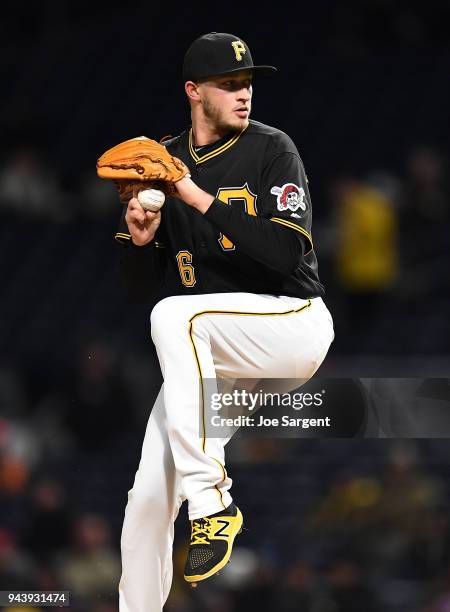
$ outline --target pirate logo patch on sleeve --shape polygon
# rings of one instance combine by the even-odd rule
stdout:
[[[277,209],[280,211],[289,211],[294,212],[299,209],[305,213],[307,206],[305,198],[306,194],[304,189],[292,183],[286,183],[282,187],[274,186],[271,188],[270,193],[277,196]]]

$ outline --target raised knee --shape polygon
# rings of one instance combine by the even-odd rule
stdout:
[[[155,342],[159,340],[162,335],[172,334],[176,332],[180,325],[188,324],[183,319],[183,314],[176,296],[171,297],[165,298],[156,304],[151,313],[150,318],[152,338]]]
[[[181,311],[179,303],[177,296],[171,296],[161,300],[156,304],[152,310],[150,317],[151,323],[157,324],[161,322],[166,322],[170,318],[176,318],[177,313],[179,317]]]

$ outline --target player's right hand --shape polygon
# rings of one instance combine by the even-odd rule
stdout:
[[[153,240],[161,221],[161,210],[154,212],[144,210],[136,197],[132,197],[129,201],[125,218],[131,237],[133,243],[138,246],[144,246]]]

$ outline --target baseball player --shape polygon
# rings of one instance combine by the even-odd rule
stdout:
[[[168,197],[162,209],[155,212],[144,210],[135,196],[125,205],[116,239],[124,245],[123,264],[129,286],[141,301],[159,295],[151,314],[151,333],[165,381],[149,418],[140,464],[128,497],[121,542],[123,570],[119,588],[121,612],[161,612],[172,582],[172,549],[175,519],[183,501],[187,499],[192,531],[184,575],[186,581],[195,584],[214,575],[229,561],[235,538],[242,528],[243,517],[230,492],[232,481],[225,468],[224,446],[228,439],[207,437],[202,422],[205,412],[203,381],[219,378],[276,379],[309,379],[321,364],[334,337],[331,315],[323,302],[324,289],[319,280],[311,230],[311,202],[303,164],[292,140],[279,130],[250,119],[253,74],[276,72],[272,66],[255,66],[248,45],[235,35],[215,32],[199,37],[186,52],[183,68],[185,90],[191,109],[192,127],[165,143],[168,151],[186,164],[191,173],[175,183],[176,195]],[[165,200],[161,191],[152,190],[155,202]]]

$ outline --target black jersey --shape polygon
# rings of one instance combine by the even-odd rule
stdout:
[[[252,120],[247,128],[205,147],[195,148],[191,129],[165,143],[170,153],[184,161],[190,170],[193,181],[202,189],[216,197],[210,209],[203,215],[177,198],[168,198],[162,210],[162,221],[150,249],[158,250],[164,288],[162,295],[198,294],[224,292],[247,292],[294,296],[304,298],[324,295],[324,289],[319,280],[311,230],[312,212],[307,180],[301,159],[292,140],[282,131]],[[270,252],[264,264],[247,255],[226,235],[217,229],[215,211],[225,205],[238,208],[248,215],[256,216],[294,232],[302,246],[296,266],[286,274],[270,266]],[[116,239],[124,244],[130,243],[130,235],[124,219],[126,210],[125,206]]]

